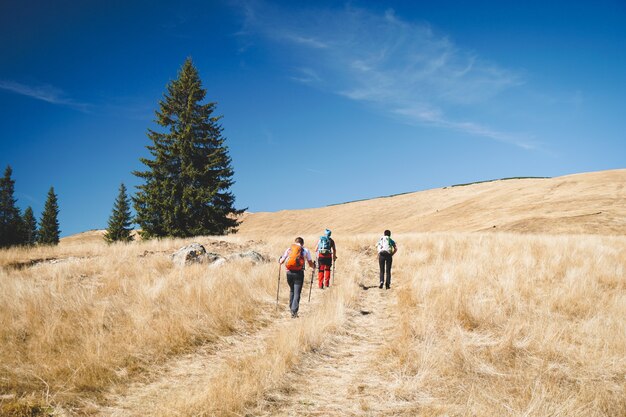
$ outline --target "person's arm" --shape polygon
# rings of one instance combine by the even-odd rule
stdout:
[[[305,254],[305,259],[307,260],[308,264],[312,269],[313,267],[314,269],[315,265],[312,260],[310,251],[309,250],[305,248],[304,250]]]
[[[398,247],[396,242],[394,240],[393,243],[393,247],[394,249],[392,255],[393,257],[398,251]]]
[[[289,253],[291,249],[289,247],[284,253],[280,259],[279,257],[279,263],[282,264],[283,264],[289,255]]]
[[[334,239],[331,239],[331,246],[333,254],[333,261],[337,259],[337,252],[335,243]]]

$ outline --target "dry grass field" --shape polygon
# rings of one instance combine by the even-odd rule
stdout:
[[[389,395],[402,401],[399,410],[407,415],[626,416],[626,239],[589,236],[526,236],[503,234],[406,236],[406,243],[413,250],[398,259],[399,273],[405,281],[397,301],[400,317],[397,329],[386,350],[386,370],[395,382]]]
[[[241,234],[266,234],[268,229],[277,234],[319,233],[320,219],[337,234],[378,233],[388,228],[396,233],[466,231],[486,231],[526,233],[624,235],[626,230],[626,169],[572,175],[547,179],[511,179],[449,187],[320,208],[248,215],[240,230]]]
[[[239,234],[233,236],[139,242],[108,246],[100,240],[100,232],[94,231],[64,239],[58,247],[0,250],[0,416],[60,415],[155,416],[611,416],[626,416],[626,169],[550,179],[496,181],[309,210],[248,214]],[[299,319],[291,319],[287,311],[288,289],[283,272],[279,307],[275,302],[278,267],[274,261],[299,233],[310,248],[323,228],[331,226],[339,251],[334,287],[324,290],[313,288],[311,303],[305,288]],[[220,265],[174,266],[168,255],[193,240],[222,255],[253,249],[274,260],[259,264],[237,259]],[[400,249],[394,260],[392,290],[379,290],[375,243],[383,228],[392,228]]]

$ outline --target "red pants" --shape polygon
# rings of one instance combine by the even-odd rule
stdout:
[[[319,265],[318,280],[318,284],[319,288],[323,288],[323,286],[330,287],[331,267],[330,265]]]

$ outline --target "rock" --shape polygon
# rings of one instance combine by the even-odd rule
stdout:
[[[181,248],[171,255],[172,260],[175,265],[182,266],[199,263],[211,264],[211,266],[216,266],[221,265],[231,260],[244,259],[250,260],[254,263],[262,263],[269,262],[269,258],[255,251],[251,251],[235,253],[227,257],[222,256],[219,253],[207,252],[204,246],[198,243],[194,243]]]
[[[179,266],[183,266],[195,263],[199,263],[203,262],[206,255],[206,249],[201,245],[197,243],[192,243],[191,245],[185,246],[174,252],[171,256],[173,263]]]
[[[262,263],[269,262],[269,259],[265,256],[255,251],[248,251],[246,252],[236,253],[230,256],[230,259],[248,259],[255,263]]]
[[[181,248],[171,255],[172,260],[175,265],[182,266],[198,263],[214,263],[219,260],[224,258],[220,255],[216,253],[206,252],[206,249],[200,243],[194,243]]]
[[[214,264],[212,265],[220,264],[226,261],[226,259],[220,255],[221,254],[211,252],[207,252],[206,255],[206,262],[209,263]]]
[[[211,265],[211,267],[215,267],[223,264],[227,262],[227,259],[222,257],[220,257],[214,261]]]

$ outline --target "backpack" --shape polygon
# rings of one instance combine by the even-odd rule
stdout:
[[[303,247],[297,244],[292,244],[288,257],[285,264],[287,269],[290,271],[302,271],[304,264],[304,260]]]
[[[331,244],[330,240],[328,236],[321,236],[320,239],[318,247],[318,252],[321,254],[327,254],[331,252]]]
[[[378,243],[378,247],[379,253],[384,252],[386,252],[390,254],[393,254],[394,250],[394,246],[393,242],[390,237],[391,236],[382,236]]]

